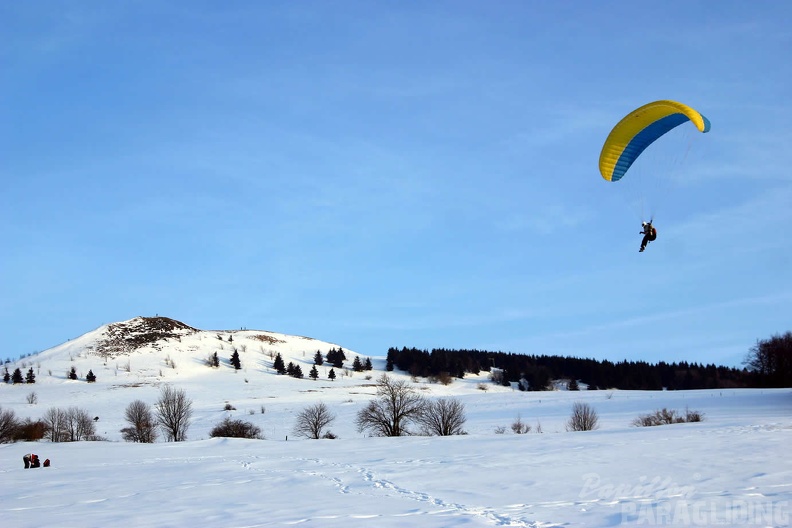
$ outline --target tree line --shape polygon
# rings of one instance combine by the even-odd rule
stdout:
[[[447,349],[389,348],[386,360],[386,371],[400,370],[417,377],[440,377],[444,375],[462,378],[469,373],[492,372],[493,381],[507,385],[513,384],[523,390],[548,390],[552,380],[568,378],[577,386],[577,382],[586,383],[589,389],[668,390],[759,387],[792,387],[792,332],[758,341],[747,354],[744,369],[683,361],[679,362],[613,361],[550,355],[533,355],[471,349]]]

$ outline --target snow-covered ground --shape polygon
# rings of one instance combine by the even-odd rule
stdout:
[[[315,352],[339,346],[310,339],[259,331],[195,332],[106,361],[95,355],[96,344],[106,336],[106,327],[22,361],[39,374],[35,385],[0,385],[0,405],[21,417],[40,418],[48,408],[76,406],[97,417],[97,433],[109,441],[65,443],[36,442],[0,445],[0,524],[12,527],[200,526],[212,527],[289,526],[341,527],[616,526],[790,526],[792,522],[792,391],[755,389],[661,392],[626,391],[522,392],[492,385],[485,376],[470,376],[446,386],[392,372],[388,374],[406,380],[428,397],[452,396],[465,403],[468,435],[451,437],[368,438],[354,428],[355,413],[375,395],[374,381],[383,374],[384,357],[372,357],[374,371],[362,373],[339,372],[339,378],[331,382],[323,365],[319,381],[274,375],[270,353],[278,352],[308,373]],[[186,443],[131,444],[120,441],[124,407],[137,398],[153,405],[164,382],[186,391],[195,408]],[[340,437],[335,440],[299,440],[292,432],[296,412],[321,400],[338,416],[329,429]],[[633,418],[663,408],[704,412],[704,422],[642,428],[630,426]],[[227,415],[259,425],[266,440],[211,439],[208,432]],[[599,430],[567,433],[565,425],[575,401],[590,403],[601,417]],[[21,458],[30,451],[52,460],[52,467],[25,471]],[[514,435],[509,427],[518,417],[533,427],[529,434]],[[243,369],[236,372],[226,364],[234,345],[240,353]],[[218,370],[207,367],[202,360],[216,350],[224,363]],[[89,368],[98,376],[94,385],[82,381]],[[71,365],[77,369],[80,381],[65,379]],[[29,393],[36,392],[37,404],[26,403]],[[345,350],[350,366],[355,353]],[[223,410],[227,402],[237,410]]]

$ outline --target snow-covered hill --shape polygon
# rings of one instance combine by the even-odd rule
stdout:
[[[338,407],[354,407],[371,399],[375,392],[374,384],[385,368],[385,358],[362,356],[337,344],[306,337],[261,330],[200,330],[179,321],[164,317],[138,317],[130,320],[104,325],[77,338],[5,366],[11,371],[19,367],[23,374],[32,368],[36,376],[35,384],[1,385],[2,405],[15,409],[22,416],[38,417],[50,407],[76,406],[99,418],[97,434],[110,440],[120,440],[124,408],[137,398],[152,405],[157,399],[162,385],[166,383],[185,390],[194,403],[194,420],[187,438],[207,438],[209,430],[225,416],[244,417],[262,429],[267,437],[286,439],[292,428],[292,417],[304,406],[320,400]],[[423,391],[449,395],[477,394],[482,383],[490,393],[511,391],[490,383],[485,374],[460,380],[447,387],[422,381],[419,385]],[[326,362],[318,367],[319,377],[315,381],[308,377],[318,351],[326,358],[330,350],[342,350],[346,359],[343,368],[334,368]],[[278,374],[272,366],[279,353],[285,364],[292,363],[300,367],[304,375],[302,379]],[[372,371],[355,372],[351,367],[356,357],[371,361]],[[349,419],[333,427],[348,436],[359,436]],[[242,369],[236,370],[229,361],[234,350],[239,354]],[[207,360],[217,352],[220,367],[210,367]],[[38,403],[29,406],[26,398],[35,391]],[[85,382],[89,370],[97,377],[94,383]],[[409,376],[394,371],[390,376],[410,380]],[[77,374],[78,380],[68,379],[72,367]],[[224,411],[227,404],[235,408],[232,412]],[[331,369],[337,377],[329,379]]]
[[[388,375],[406,381],[428,397],[453,396],[465,405],[467,435],[454,437],[367,438],[355,428],[355,413],[375,396],[374,382],[384,373],[384,357],[371,357],[373,370],[359,373],[340,368],[336,380],[328,379],[329,366],[321,366],[319,380],[278,375],[272,367],[275,354],[309,372],[316,350],[324,354],[340,345],[302,337],[252,330],[202,331],[168,318],[143,318],[107,325],[59,346],[7,366],[36,372],[36,384],[0,384],[0,405],[23,418],[39,418],[51,407],[77,407],[96,417],[97,434],[109,441],[65,443],[38,442],[0,445],[0,516],[5,527],[63,526],[265,526],[358,527],[611,526],[621,524],[711,526],[789,526],[792,501],[792,391],[749,389],[694,391],[581,391],[521,392],[490,383],[485,373],[442,385],[394,371]],[[193,402],[194,415],[184,443],[132,444],[120,441],[125,407],[137,398],[153,405],[165,383],[183,389]],[[337,417],[330,427],[338,440],[298,440],[292,432],[297,412],[321,400]],[[663,408],[702,411],[704,422],[645,428],[631,427],[633,418]],[[266,440],[209,439],[209,430],[227,416],[246,420],[261,428]],[[579,434],[565,431],[573,402],[588,402],[600,416],[600,429]],[[50,469],[22,470],[21,455],[33,451],[54,462]],[[509,426],[518,418],[532,427],[529,434],[514,435]],[[243,367],[235,371],[228,361],[235,347]],[[208,367],[206,359],[217,351],[221,367]],[[89,369],[98,376],[95,384],[84,381]],[[357,354],[344,348],[347,367]],[[67,379],[73,366],[80,379]]]

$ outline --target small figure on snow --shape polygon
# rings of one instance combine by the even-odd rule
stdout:
[[[32,454],[27,454],[23,456],[23,461],[26,469],[31,468],[36,468],[40,467],[40,461],[38,455],[30,453]]]
[[[639,252],[643,252],[645,250],[648,243],[655,240],[657,236],[657,231],[650,220],[650,222],[642,222],[642,230],[639,234],[644,235],[640,247]]]

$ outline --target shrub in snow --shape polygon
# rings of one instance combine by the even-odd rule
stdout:
[[[260,428],[251,423],[240,420],[234,420],[227,416],[222,422],[214,427],[210,433],[210,437],[224,437],[235,438],[262,439]]]
[[[576,402],[573,406],[572,414],[566,426],[567,431],[588,431],[596,429],[598,426],[598,415],[594,409],[588,403]]]
[[[521,416],[519,414],[515,420],[511,425],[511,430],[516,434],[525,434],[531,431],[531,426],[521,420]]]
[[[45,436],[47,432],[47,424],[41,420],[33,421],[27,417],[23,422],[17,424],[17,426],[14,432],[13,441],[35,441],[42,440]]]
[[[699,422],[703,420],[703,414],[698,411],[692,411],[686,408],[685,415],[681,414],[674,410],[664,408],[650,414],[642,415],[633,420],[632,425],[638,427],[644,427],[664,425],[689,422]]]
[[[466,421],[464,404],[456,398],[440,398],[426,403],[416,421],[420,424],[422,432],[426,434],[440,436],[462,435],[466,434],[462,427]]]

